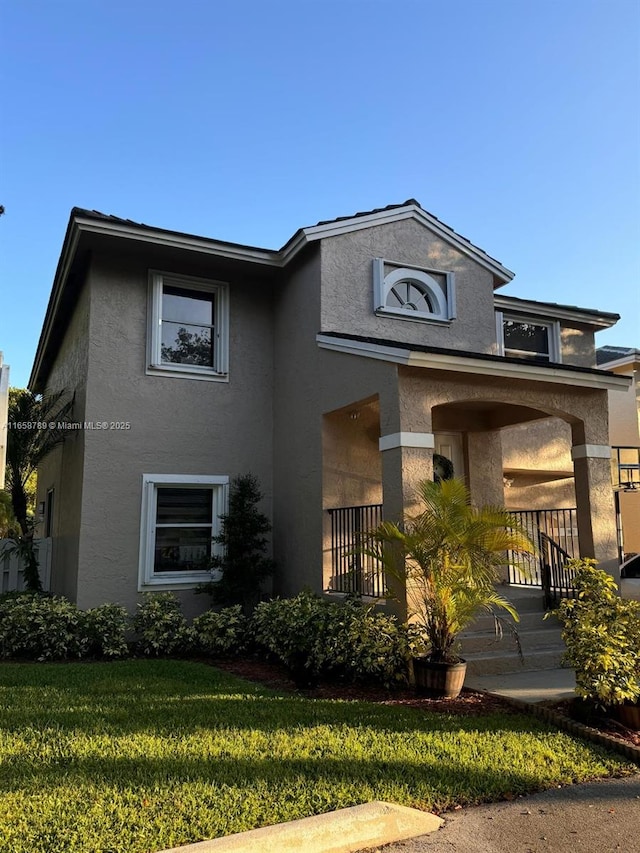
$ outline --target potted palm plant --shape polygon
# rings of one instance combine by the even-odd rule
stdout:
[[[478,509],[472,505],[469,491],[462,480],[451,479],[438,482],[423,481],[417,490],[423,507],[418,514],[405,518],[402,524],[384,522],[371,533],[374,553],[381,559],[387,573],[399,581],[406,592],[409,617],[418,626],[427,651],[426,655],[414,658],[414,672],[417,691],[454,699],[462,689],[467,664],[455,652],[456,637],[483,611],[493,614],[499,624],[501,609],[518,621],[517,611],[496,588],[499,567],[505,563],[505,551],[516,553],[534,553],[535,547],[525,531],[504,508],[486,506]]]

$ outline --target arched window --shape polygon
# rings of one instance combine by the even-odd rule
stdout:
[[[453,318],[453,275],[449,273],[397,267],[389,270],[385,273],[385,262],[381,259],[374,259],[374,309],[376,313],[403,316],[408,318],[441,321],[447,321]]]

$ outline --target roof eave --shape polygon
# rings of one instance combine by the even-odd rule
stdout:
[[[516,379],[547,382],[553,384],[569,385],[595,389],[627,391],[632,379],[601,370],[572,369],[570,365],[545,365],[536,363],[524,364],[506,358],[486,359],[479,354],[448,354],[420,351],[412,348],[411,344],[394,346],[387,343],[380,344],[348,338],[337,338],[329,334],[318,333],[316,339],[320,348],[399,364],[404,366],[471,374],[479,374],[489,378]]]
[[[555,319],[574,321],[584,325],[591,325],[598,329],[612,328],[620,319],[620,314],[594,311],[590,309],[576,309],[569,306],[556,306],[552,304],[523,299],[506,295],[498,294],[494,296],[494,305],[499,308],[504,308],[538,316],[551,317]]]
[[[28,382],[28,388],[37,393],[41,390],[39,386],[43,357],[48,345],[51,329],[55,318],[67,275],[74,258],[79,238],[79,232],[76,221],[74,208],[71,213],[65,234],[62,249],[54,277],[54,281],[36,351],[34,362]]]
[[[510,282],[516,274],[496,260],[458,235],[433,216],[417,205],[412,204],[390,210],[386,209],[367,214],[299,229],[280,251],[284,265],[307,243],[407,219],[414,219],[437,234],[443,240],[474,260],[491,272],[498,281],[500,286]]]

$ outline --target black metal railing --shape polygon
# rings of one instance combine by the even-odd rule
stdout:
[[[331,520],[332,575],[330,586],[331,591],[343,593],[354,593],[368,597],[383,598],[386,593],[386,584],[382,563],[379,558],[362,552],[372,543],[367,534],[382,522],[382,504],[333,508],[328,510]]]
[[[538,552],[533,555],[516,555],[510,552],[508,556],[509,572],[509,583],[524,586],[539,587],[543,592],[545,606],[549,608],[558,603],[561,598],[575,598],[575,592],[573,572],[566,565],[571,558],[579,556],[579,549],[576,510],[572,509],[551,509],[527,511],[514,511],[510,513],[526,531],[536,546]]]

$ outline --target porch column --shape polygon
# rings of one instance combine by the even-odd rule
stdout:
[[[467,484],[470,491],[473,504],[478,507],[487,506],[504,506],[503,459],[501,433],[497,430],[489,430],[480,432],[468,432],[467,437],[467,447],[468,473]],[[502,565],[499,570],[499,577],[502,582],[508,582],[509,570],[507,565]]]
[[[420,509],[416,489],[421,480],[433,480],[433,463],[434,439],[433,433],[415,432],[399,432],[381,436],[379,445],[382,456],[383,500],[383,515],[385,520],[399,522],[407,515]],[[407,615],[406,593],[403,587],[395,578],[388,578],[387,582],[395,600],[390,608],[402,619],[406,619]]]
[[[474,504],[479,507],[486,505],[499,506],[504,504],[503,466],[502,443],[500,430],[489,430],[480,432],[468,432],[467,437],[468,477],[468,485]]]
[[[614,499],[611,475],[610,458],[611,453],[609,444],[602,441],[602,435],[594,437],[601,439],[599,443],[590,443],[582,422],[572,425],[573,446],[572,455],[574,470],[577,513],[578,536],[581,556],[594,558],[598,563],[599,568],[603,569],[613,576],[619,584],[620,578],[617,551],[617,544]]]

